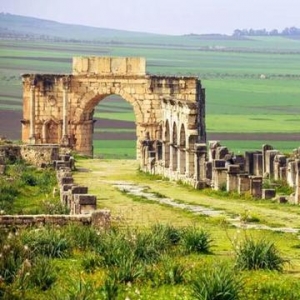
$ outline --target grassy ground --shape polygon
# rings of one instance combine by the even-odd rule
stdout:
[[[76,163],[80,170],[74,174],[75,181],[88,186],[91,193],[97,195],[99,208],[111,209],[113,223],[123,227],[137,227],[144,228],[157,223],[170,224],[177,226],[193,225],[204,228],[211,233],[213,241],[213,256],[202,257],[202,262],[211,265],[219,261],[226,261],[231,265],[234,253],[232,247],[232,242],[242,239],[246,236],[252,236],[257,239],[263,238],[274,242],[282,255],[290,260],[290,264],[286,265],[283,273],[264,272],[260,271],[254,272],[245,271],[243,277],[247,282],[247,291],[244,299],[274,299],[269,297],[263,298],[259,293],[255,296],[255,286],[260,287],[262,276],[265,283],[282,281],[281,289],[284,290],[286,282],[293,282],[300,277],[300,263],[298,247],[299,243],[298,234],[273,232],[266,230],[243,230],[234,228],[224,222],[224,217],[212,217],[198,216],[188,212],[151,202],[144,199],[133,198],[129,195],[121,192],[114,187],[114,183],[120,181],[131,182],[143,186],[153,192],[176,200],[184,203],[200,205],[216,209],[220,209],[233,216],[242,216],[246,214],[255,217],[257,224],[264,224],[274,227],[282,227],[300,228],[299,213],[299,207],[291,205],[280,205],[269,201],[247,200],[231,196],[221,197],[210,192],[194,190],[181,185],[137,172],[137,166],[133,160],[122,161],[100,160],[83,160]],[[157,299],[169,299],[163,295],[164,291],[158,291]],[[142,293],[149,293],[145,289]],[[149,295],[146,299],[153,299]]]
[[[73,173],[75,183],[88,186],[90,193],[96,195],[98,208],[110,210],[113,230],[97,231],[89,227],[69,226],[61,228],[54,226],[48,226],[34,230],[14,228],[12,232],[1,231],[0,240],[0,274],[2,278],[0,285],[0,298],[5,299],[112,299],[175,299],[182,300],[201,299],[193,296],[194,285],[208,275],[205,286],[208,289],[215,289],[221,277],[221,289],[237,289],[241,300],[299,299],[299,282],[300,270],[299,247],[299,233],[277,232],[270,230],[245,229],[232,226],[228,216],[234,218],[239,216],[244,226],[248,224],[266,225],[271,228],[286,227],[300,230],[299,207],[288,204],[282,205],[265,200],[260,201],[231,194],[214,193],[209,190],[200,191],[159,177],[139,172],[137,162],[133,160],[76,159],[77,171]],[[32,212],[36,209],[41,209],[45,193],[49,193],[53,183],[54,173],[37,171],[18,163],[7,168],[3,183],[14,177],[15,182],[9,186],[1,184],[1,202],[9,203],[7,198],[17,187],[13,203],[18,211]],[[160,197],[169,197],[180,203],[199,205],[212,209],[224,211],[223,215],[208,217],[154,202],[143,197],[133,196],[116,188],[118,182],[126,182],[140,186]],[[267,258],[274,264],[277,256],[286,261],[277,270],[243,269],[238,265],[237,256],[246,241],[257,243],[265,243],[265,247],[261,250],[256,246],[247,254],[249,259],[263,254],[271,247],[275,247],[274,257]],[[169,237],[172,241],[180,235],[179,243],[167,244],[164,228],[169,228]],[[235,288],[230,285],[231,280],[239,284]]]

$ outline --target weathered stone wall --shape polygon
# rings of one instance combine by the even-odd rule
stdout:
[[[73,75],[85,75],[89,74],[102,75],[131,75],[142,76],[146,75],[146,63],[145,58],[139,57],[125,57],[127,58],[119,57],[73,57]]]
[[[49,225],[47,224],[62,226],[70,224],[76,224],[89,225],[94,226],[98,228],[106,228],[110,226],[110,211],[106,210],[97,210],[90,214],[68,215],[0,215],[0,227],[23,226],[34,226]]]
[[[53,160],[58,160],[60,153],[60,147],[57,145],[21,145],[20,148],[21,157],[27,162],[38,167],[52,164]]]

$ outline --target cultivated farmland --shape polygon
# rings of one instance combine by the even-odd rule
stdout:
[[[4,40],[0,40],[0,133],[18,141],[21,136],[21,125],[19,121],[22,117],[22,91],[20,73],[70,73],[73,56],[97,55],[116,56],[144,56],[147,60],[147,72],[154,74],[196,75],[200,77],[206,90],[206,103],[208,139],[217,139],[226,145],[227,139],[232,150],[243,151],[246,145],[252,149],[267,141],[284,151],[289,151],[298,146],[300,123],[298,99],[300,94],[299,78],[300,60],[299,41],[281,37],[254,37],[240,39],[222,36],[199,36],[195,35],[179,36],[141,35],[137,36],[115,37],[111,39],[99,37],[96,41],[78,41]],[[95,154],[104,157],[134,157],[135,137],[134,114],[131,106],[121,98],[113,95],[103,100],[97,107],[94,116],[96,120],[94,140]],[[108,155],[106,149],[114,149],[115,141],[120,141],[117,151]],[[8,121],[11,126],[7,127]]]

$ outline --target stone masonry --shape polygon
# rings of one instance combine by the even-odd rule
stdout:
[[[93,152],[92,146],[94,121],[93,116],[95,106],[108,95],[118,94],[132,105],[136,120],[137,150],[137,158],[142,161],[143,142],[149,140],[153,142],[160,140],[167,126],[171,126],[168,132],[172,133],[174,126],[174,121],[178,132],[178,137],[181,130],[182,123],[165,118],[163,112],[163,106],[173,105],[173,109],[177,107],[184,114],[188,114],[184,124],[185,135],[190,130],[194,130],[196,135],[201,136],[201,142],[205,142],[204,99],[204,92],[197,77],[156,76],[146,74],[146,62],[144,58],[136,57],[74,57],[72,74],[63,75],[55,74],[23,74],[23,104],[22,141],[31,144],[56,144],[68,146],[80,153],[91,156]],[[198,102],[203,98],[203,107]],[[187,111],[190,109],[194,110],[191,114]],[[173,123],[166,124],[167,120]],[[169,103],[174,100],[173,104]]]
[[[199,163],[203,163],[203,149],[198,151],[197,144],[206,143],[205,112],[205,93],[200,81],[197,77],[184,77],[147,75],[146,70],[146,62],[144,58],[127,57],[74,57],[73,62],[73,73],[68,75],[48,74],[23,74],[23,105],[22,138],[23,142],[33,145],[38,144],[55,144],[71,148],[80,153],[93,156],[93,137],[94,121],[93,116],[95,106],[108,95],[115,94],[119,95],[132,105],[136,121],[136,133],[137,137],[136,152],[142,170],[161,174],[172,179],[181,180],[197,187],[202,185]]]

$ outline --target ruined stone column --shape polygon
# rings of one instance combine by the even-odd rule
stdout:
[[[274,159],[274,180],[279,180],[281,179],[280,174],[280,170],[282,167],[286,167],[286,163],[287,159],[285,155],[276,155]]]
[[[263,158],[262,156],[263,164],[263,175],[267,172],[266,159],[266,151],[271,150],[273,150],[273,147],[270,145],[266,144],[262,146],[262,152]]]
[[[295,188],[295,204],[299,204],[300,202],[300,161],[298,158],[295,162],[296,177]]]
[[[261,199],[262,197],[262,177],[260,176],[250,176],[250,191],[251,195],[255,198]]]
[[[263,174],[263,157],[262,153],[254,153],[253,158],[253,174],[256,176],[262,176]]]
[[[163,144],[163,156],[164,166],[165,168],[169,168],[170,166],[170,146],[169,142],[164,141]]]
[[[248,174],[238,174],[238,194],[244,194],[244,193],[249,191],[250,189],[250,180]]]
[[[35,144],[35,87],[33,84],[30,89],[30,125],[29,142],[31,144]]]
[[[265,152],[265,170],[264,177],[267,173],[269,176],[267,176],[271,179],[272,178],[274,178],[274,160],[276,155],[279,154],[279,151],[275,150],[268,150],[266,151]]]
[[[63,116],[62,135],[62,144],[68,146],[69,144],[68,125],[68,86],[66,85],[64,85],[63,90]]]
[[[290,187],[295,187],[296,179],[296,162],[294,160],[288,159],[287,164],[287,172],[286,176],[287,178],[287,182]]]
[[[206,177],[206,166],[205,162],[206,162],[207,149],[206,144],[195,144],[196,158],[196,180],[200,182],[201,181],[205,181]]]
[[[236,191],[238,190],[238,173],[240,172],[240,168],[239,165],[229,165],[228,168],[227,177],[226,188],[227,192]]]

